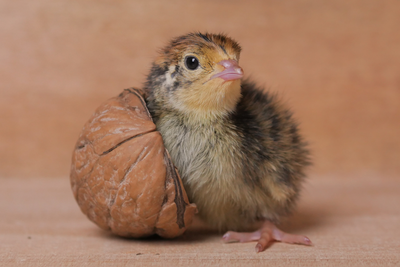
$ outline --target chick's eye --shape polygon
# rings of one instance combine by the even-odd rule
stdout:
[[[185,59],[185,63],[186,67],[190,70],[194,70],[198,68],[199,64],[199,62],[197,58],[193,56],[187,56]]]

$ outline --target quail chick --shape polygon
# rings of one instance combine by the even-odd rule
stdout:
[[[289,214],[293,209],[299,194],[304,177],[303,168],[309,164],[308,150],[289,111],[283,107],[276,97],[264,92],[253,83],[246,80],[242,82],[243,70],[238,64],[241,48],[238,43],[222,34],[211,34],[191,33],[174,39],[161,50],[160,54],[153,64],[145,85],[148,107],[163,138],[165,145],[181,175],[184,186],[191,201],[197,204],[200,217],[211,226],[223,231],[229,231],[222,238],[227,242],[238,241],[242,242],[257,241],[256,252],[262,251],[274,240],[289,243],[312,244],[308,237],[284,233],[274,225],[281,217]],[[256,222],[263,222],[261,228],[254,232],[232,232],[236,231],[248,231]]]

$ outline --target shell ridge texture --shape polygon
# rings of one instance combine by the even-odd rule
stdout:
[[[192,222],[193,217],[197,210],[195,204],[190,204],[177,171],[169,155],[164,146],[161,135],[156,129],[143,97],[143,91],[135,88],[130,88],[125,90],[118,96],[110,99],[98,107],[92,116],[84,126],[73,152],[70,178],[72,191],[81,210],[87,217],[101,228],[121,236],[138,238],[156,234],[166,238],[173,238],[182,234]]]

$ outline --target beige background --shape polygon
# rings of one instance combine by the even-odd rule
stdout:
[[[50,1],[43,0],[30,1],[0,1],[0,25],[1,47],[0,52],[1,124],[0,175],[4,177],[22,176],[27,177],[47,176],[51,177],[68,175],[71,150],[84,123],[99,103],[118,94],[124,88],[142,85],[156,51],[172,37],[193,31],[225,32],[239,41],[243,48],[240,62],[246,73],[259,83],[279,92],[293,109],[314,152],[314,166],[311,172],[323,175],[333,173],[395,173],[399,172],[400,129],[400,6],[397,1],[295,1],[289,4],[282,1],[255,1],[248,4],[238,1]]]
[[[97,106],[103,101],[120,93],[124,88],[142,85],[156,51],[172,37],[192,31],[224,32],[240,42],[243,49],[240,63],[246,74],[265,87],[280,94],[292,109],[313,152],[314,165],[309,171],[310,178],[300,209],[306,215],[298,218],[302,222],[325,216],[331,218],[339,228],[329,229],[332,224],[310,223],[289,229],[294,231],[303,230],[311,237],[334,247],[335,242],[316,230],[322,228],[333,237],[354,233],[354,227],[366,226],[365,232],[353,238],[361,240],[348,250],[336,251],[322,259],[334,258],[340,261],[342,253],[353,251],[355,260],[361,258],[366,248],[359,244],[374,244],[365,235],[371,234],[371,222],[355,219],[353,224],[340,223],[335,219],[360,213],[362,218],[370,218],[381,231],[376,237],[386,249],[387,259],[400,261],[398,254],[400,246],[398,241],[389,242],[395,225],[400,225],[400,213],[395,202],[399,203],[400,141],[400,1],[343,0],[337,1],[231,1],[191,0],[148,1],[38,0],[0,0],[0,186],[0,198],[8,204],[0,206],[5,217],[0,219],[3,240],[0,245],[0,253],[8,254],[9,263],[30,250],[18,254],[15,249],[21,245],[16,237],[27,232],[20,229],[30,229],[31,234],[46,235],[46,231],[31,225],[42,225],[42,216],[56,225],[66,218],[77,218],[67,229],[78,228],[84,232],[88,229],[95,232],[100,243],[105,237],[81,215],[68,190],[69,165],[73,147],[83,125]],[[48,212],[55,212],[62,207],[68,207],[69,215],[47,218],[45,210],[54,199],[57,189],[61,192],[57,201]],[[32,258],[38,262],[52,259],[47,249],[39,250],[52,242],[43,240],[36,246],[43,258]],[[217,258],[227,252],[216,253],[214,248],[221,245],[218,238],[212,239],[203,249],[213,248]],[[19,202],[31,193],[32,207]],[[247,257],[252,257],[253,244],[239,244],[251,249]],[[61,243],[67,242],[54,231],[54,238]],[[300,249],[296,255],[314,255],[311,250],[306,254]],[[103,252],[113,258],[113,252],[103,248]],[[349,202],[343,202],[343,194],[347,194]],[[328,216],[326,209],[338,211]],[[122,246],[128,241],[114,240]],[[394,225],[382,228],[388,221]],[[10,230],[15,236],[5,236]],[[381,250],[374,259],[382,257]]]

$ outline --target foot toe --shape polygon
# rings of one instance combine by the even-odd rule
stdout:
[[[222,238],[225,243],[228,243],[236,242],[240,241],[236,238],[235,237],[234,232],[228,231],[228,232],[224,234]]]

